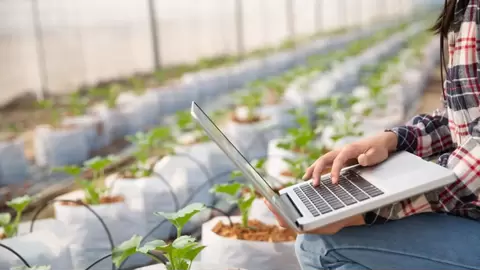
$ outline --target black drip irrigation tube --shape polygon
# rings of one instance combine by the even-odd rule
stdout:
[[[0,247],[1,247],[9,251],[13,254],[19,259],[20,259],[25,266],[29,268],[31,268],[30,264],[17,252],[15,250],[4,244],[0,243]]]
[[[108,228],[103,220],[90,206],[86,204],[81,201],[67,200],[55,199],[49,201],[39,208],[32,218],[32,222],[30,226],[30,233],[33,232],[34,224],[40,213],[50,204],[54,202],[63,202],[79,204],[86,208],[88,210],[98,219],[105,231],[110,244],[111,250],[112,252],[114,249],[114,244],[112,236]],[[112,270],[115,270],[115,266],[112,262]]]

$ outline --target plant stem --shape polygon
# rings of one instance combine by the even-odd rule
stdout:
[[[177,237],[178,239],[181,235],[182,231],[182,227],[178,227],[177,230]]]
[[[249,227],[248,226],[248,211],[242,210],[241,209],[242,213],[241,211],[242,215],[242,226],[245,228]]]

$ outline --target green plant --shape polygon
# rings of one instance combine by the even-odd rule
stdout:
[[[148,165],[148,159],[156,156],[160,156],[166,153],[172,153],[173,149],[172,144],[174,140],[170,130],[168,127],[158,127],[149,131],[148,133],[138,132],[135,135],[127,136],[126,139],[135,145],[135,150],[132,155],[136,158],[136,162],[129,167],[126,171],[132,176],[138,178],[150,176],[153,172],[153,167]]]
[[[103,177],[105,168],[109,166],[115,159],[112,157],[102,158],[96,157],[84,163],[84,168],[75,165],[71,165],[52,169],[56,172],[62,172],[71,176],[74,177],[74,181],[81,187],[84,192],[84,203],[91,205],[96,205],[101,204],[101,199],[108,191],[108,189],[100,188],[95,185],[95,182],[84,179],[81,175],[85,170],[90,170],[92,173],[94,181],[95,180]]]
[[[158,212],[154,215],[162,216],[171,222],[177,228],[177,237],[173,242],[167,243],[162,240],[153,240],[141,246],[142,237],[137,235],[134,236],[129,240],[121,244],[112,251],[112,260],[117,267],[130,256],[137,253],[141,253],[150,256],[156,261],[161,262],[151,251],[159,251],[163,252],[168,260],[166,267],[169,270],[190,270],[193,261],[205,247],[201,245],[191,236],[182,236],[181,233],[183,228],[193,216],[206,208],[205,205],[199,203],[195,203],[185,207],[176,213],[170,213]]]
[[[209,140],[208,136],[206,134],[199,124],[195,121],[191,115],[190,111],[180,111],[176,113],[176,121],[177,129],[182,133],[196,132],[198,134],[198,138],[196,138],[197,142],[205,142]]]
[[[46,100],[41,100],[37,102],[38,107],[43,110],[49,111],[51,113],[50,114],[52,125],[58,125],[60,122],[61,116],[60,112],[55,105],[55,103],[53,100],[49,99],[44,99]]]
[[[130,78],[129,81],[130,86],[133,88],[134,92],[138,93],[142,93],[145,89],[145,82],[143,79],[136,76],[134,76]]]
[[[228,184],[216,184],[211,190],[211,192],[228,196],[228,201],[237,205],[241,214],[242,227],[248,228],[249,213],[252,205],[256,197],[254,188],[250,185],[247,185],[235,182]]]
[[[79,92],[75,92],[70,95],[69,100],[69,110],[72,115],[76,116],[85,115],[88,102],[86,98],[81,96]]]
[[[295,116],[298,127],[290,128],[287,132],[287,136],[278,143],[277,147],[287,150],[302,153],[307,153],[310,148],[311,150],[311,145],[317,136],[315,132],[310,123],[308,116],[303,111],[299,110],[294,110],[289,112]]]
[[[18,227],[20,223],[23,211],[25,210],[27,206],[31,203],[32,199],[30,196],[26,195],[25,196],[19,197],[7,202],[7,206],[11,207],[16,213],[15,218],[12,222],[12,218],[10,213],[0,213],[0,226],[4,229],[4,234],[8,239],[16,235],[18,231]]]
[[[245,106],[248,110],[248,119],[252,121],[255,117],[255,109],[260,106],[261,106],[262,102],[263,95],[263,91],[258,90],[255,90],[251,91],[247,94],[242,94],[237,97],[237,105],[241,106]]]

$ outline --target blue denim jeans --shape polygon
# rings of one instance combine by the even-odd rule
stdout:
[[[372,269],[469,269],[480,269],[480,222],[444,214],[436,214],[428,213],[414,216],[380,225],[345,228],[335,235],[326,236],[322,235],[308,234],[299,235],[296,242],[296,251],[297,257],[303,269],[349,270]]]

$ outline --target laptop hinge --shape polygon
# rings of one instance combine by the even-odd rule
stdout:
[[[284,205],[288,206],[288,210],[287,210],[289,217],[290,215],[291,220],[296,222],[298,219],[302,217],[302,214],[294,204],[293,202],[288,195],[288,193],[285,193],[280,195],[281,200],[287,204]]]

